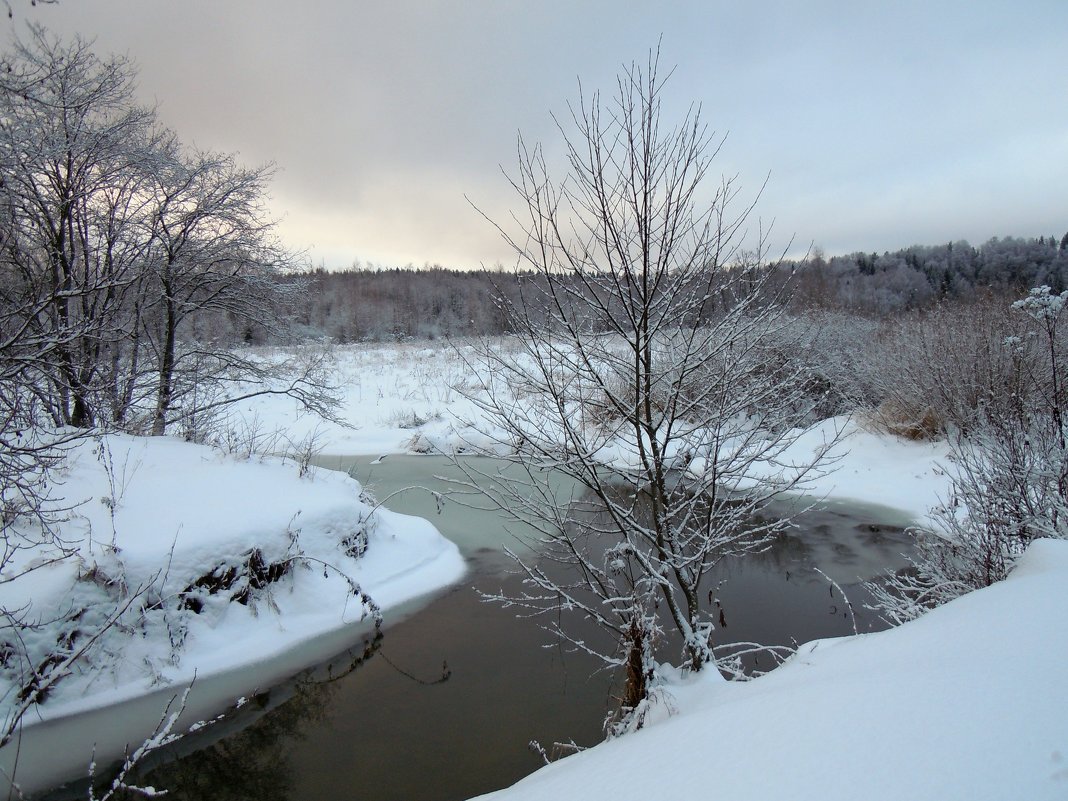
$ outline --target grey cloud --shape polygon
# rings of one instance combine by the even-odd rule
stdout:
[[[556,140],[550,111],[565,112],[580,76],[585,86],[609,90],[620,63],[641,58],[663,33],[664,61],[678,65],[669,87],[668,107],[676,110],[698,100],[715,129],[730,132],[720,166],[754,191],[771,172],[760,215],[775,218],[779,235],[837,250],[890,248],[950,238],[1061,233],[1068,225],[1065,204],[1068,58],[1060,34],[1068,28],[1068,5],[1061,2],[830,2],[563,2],[325,2],[306,4],[277,0],[166,3],[119,0],[67,0],[32,10],[33,17],[59,33],[96,37],[100,51],[128,53],[140,66],[140,93],[184,139],[204,148],[239,152],[248,163],[276,162],[275,203],[287,240],[334,267],[358,258],[395,263],[441,262],[462,267],[508,259],[508,252],[463,197],[469,195],[493,217],[504,219],[510,200],[497,166],[511,164],[518,129],[531,140]]]

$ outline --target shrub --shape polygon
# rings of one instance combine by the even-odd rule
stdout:
[[[958,431],[967,435],[986,419],[1017,415],[1030,404],[1037,388],[1032,379],[1039,358],[1033,349],[1017,347],[1027,335],[1027,324],[1004,297],[988,295],[974,301],[938,307],[888,323],[882,332],[870,369],[871,397],[875,398],[878,409],[871,420],[889,432],[916,438],[934,438]]]
[[[902,622],[968,591],[983,587],[1005,578],[1029,544],[1040,537],[1068,538],[1068,428],[1065,424],[1068,398],[1060,377],[1068,350],[1059,326],[1068,292],[1052,296],[1047,286],[1032,290],[1028,298],[1012,305],[1012,311],[1024,325],[1023,336],[1008,342],[1021,368],[1019,394],[991,397],[970,432],[957,432],[951,438],[955,463],[952,497],[932,515],[941,531],[921,534],[911,569],[889,578],[873,590],[878,605],[892,622]]]

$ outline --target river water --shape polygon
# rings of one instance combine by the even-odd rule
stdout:
[[[305,801],[348,798],[407,801],[465,799],[513,783],[542,764],[527,744],[536,739],[550,752],[557,741],[591,745],[601,740],[602,722],[612,706],[612,680],[590,656],[565,651],[531,620],[517,620],[514,611],[483,602],[478,592],[515,592],[520,586],[500,548],[512,540],[497,514],[446,501],[443,506],[431,492],[446,492],[451,485],[437,477],[452,473],[448,460],[436,457],[391,456],[386,459],[323,457],[323,466],[349,470],[380,499],[413,485],[425,487],[395,494],[386,505],[396,510],[427,517],[460,546],[471,567],[463,582],[425,605],[391,614],[383,638],[365,641],[315,670],[261,695],[201,738],[180,744],[182,758],[157,767],[141,780],[169,789],[168,799],[208,800]],[[717,642],[738,641],[785,644],[853,633],[854,619],[840,592],[849,596],[857,628],[863,632],[886,627],[862,606],[866,597],[860,583],[886,569],[902,567],[910,544],[901,515],[885,508],[835,504],[804,513],[795,528],[766,553],[727,563],[716,577],[724,624],[717,633]],[[814,566],[839,585],[836,589]]]

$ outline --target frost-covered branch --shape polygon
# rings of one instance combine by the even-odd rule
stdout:
[[[473,451],[493,454],[509,463],[509,469],[479,476],[480,465],[461,462],[467,491],[483,490],[496,507],[522,524],[529,551],[511,553],[529,591],[493,599],[541,618],[554,635],[627,671],[623,707],[635,711],[645,698],[668,627],[682,638],[681,662],[694,671],[715,663],[714,621],[705,601],[710,572],[723,558],[764,550],[789,521],[759,515],[770,502],[801,491],[826,465],[836,437],[802,451],[797,443],[824,397],[794,341],[808,335],[786,313],[790,287],[768,261],[768,232],[748,230],[756,198],[742,202],[738,185],[729,177],[710,187],[707,181],[722,140],[708,130],[698,107],[672,127],[660,116],[665,80],[654,52],[647,63],[625,68],[612,95],[582,95],[557,124],[566,148],[566,177],[555,179],[543,149],[519,139],[517,172],[509,178],[520,207],[509,224],[495,224],[528,274],[517,275],[519,300],[498,300],[516,335],[505,347],[487,340],[468,361],[479,379],[467,396],[488,424],[470,423],[480,433]],[[611,644],[592,644],[568,634],[565,611],[595,621]]]

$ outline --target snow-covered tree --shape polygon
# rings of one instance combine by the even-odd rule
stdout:
[[[38,384],[49,386],[48,401],[54,422],[83,427],[95,424],[95,396],[106,351],[122,333],[126,299],[142,265],[132,241],[144,236],[132,231],[142,207],[138,188],[152,126],[152,112],[132,104],[131,70],[122,59],[99,60],[83,41],[62,44],[37,27],[33,29],[5,61],[7,78],[0,94],[0,162],[3,166],[4,238],[3,261],[7,275],[5,310],[19,320],[19,338],[50,343],[36,365]]]
[[[274,379],[264,363],[235,352],[232,345],[266,330],[279,339],[285,303],[300,291],[300,281],[280,279],[299,259],[279,244],[264,204],[271,169],[241,167],[233,156],[192,151],[159,126],[153,111],[137,106],[132,99],[133,68],[123,59],[97,57],[82,39],[66,44],[39,28],[33,28],[5,59],[5,77],[0,86],[0,148],[4,276],[0,298],[9,341],[2,356],[20,360],[24,388],[31,387],[53,423],[85,428],[100,425],[164,432],[175,419],[188,422],[200,406],[220,402],[220,386],[244,378],[265,389]],[[313,371],[304,367],[284,391],[320,412],[329,408]]]
[[[809,371],[790,355],[789,339],[800,334],[784,318],[785,289],[765,267],[766,239],[757,233],[754,250],[745,248],[752,203],[739,204],[739,189],[731,178],[710,186],[709,174],[720,143],[707,129],[697,108],[671,127],[661,120],[664,80],[656,56],[622,71],[613,97],[580,97],[566,125],[560,123],[569,165],[563,181],[552,177],[543,149],[520,142],[518,172],[512,181],[519,197],[518,232],[498,226],[518,256],[518,269],[535,273],[517,302],[502,301],[516,339],[483,347],[477,369],[483,384],[471,395],[492,422],[473,449],[504,454],[511,468],[477,482],[506,510],[534,528],[531,554],[514,553],[529,591],[500,601],[527,609],[556,634],[626,670],[623,710],[636,710],[646,698],[657,661],[667,648],[681,648],[681,663],[695,671],[717,663],[709,573],[721,560],[767,547],[786,521],[758,516],[768,503],[800,487],[824,455],[827,442],[798,456],[790,450],[813,402]],[[609,635],[607,648],[570,635],[565,612],[591,618]]]

